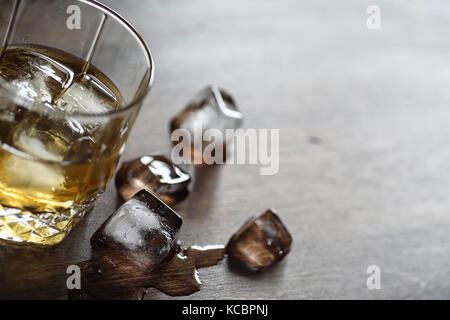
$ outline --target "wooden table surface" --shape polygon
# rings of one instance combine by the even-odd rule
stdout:
[[[275,208],[293,235],[294,240],[291,253],[278,266],[258,274],[248,274],[224,262],[217,266],[200,270],[202,289],[187,299],[257,299],[450,298],[450,200],[448,196],[450,176],[450,63],[450,41],[448,37],[450,8],[446,1],[388,1],[334,0],[228,1],[103,0],[132,23],[148,42],[156,62],[156,83],[144,105],[131,136],[123,160],[158,151],[169,152],[168,122],[199,89],[209,84],[218,84],[233,94],[245,116],[245,128],[280,128],[280,171],[274,176],[261,176],[257,165],[229,165],[207,169],[197,173],[190,197],[174,208],[185,218],[179,238],[186,244],[224,244],[249,216],[258,215],[268,208]],[[93,210],[60,246],[50,250],[17,249],[3,246],[0,250],[0,298],[67,298],[66,267],[90,258],[89,237],[117,207],[117,192],[111,184]],[[366,27],[367,7],[372,4],[380,6],[382,29],[370,30]],[[377,264],[381,270],[381,290],[368,290],[366,267]],[[168,298],[157,292],[152,292],[148,298]]]

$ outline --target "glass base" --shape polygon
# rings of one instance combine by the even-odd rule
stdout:
[[[90,201],[88,205],[75,206],[63,212],[51,213],[33,213],[16,208],[5,207],[0,205],[0,239],[17,244],[28,244],[47,247],[56,245],[65,239],[72,229],[93,206],[93,201]]]

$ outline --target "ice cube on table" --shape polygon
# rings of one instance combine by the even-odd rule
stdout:
[[[242,115],[230,94],[216,86],[210,86],[200,91],[181,113],[180,113],[171,120],[170,126],[172,131],[179,128],[183,128],[192,131],[197,127],[206,130],[212,128],[221,130],[228,129],[236,129],[242,125]]]
[[[182,220],[180,216],[163,202],[154,194],[147,190],[142,190],[116,210],[95,233],[91,239],[91,245],[94,251],[95,257],[115,261],[115,255],[119,257],[117,264],[123,264],[124,260],[141,268],[145,267],[148,271],[162,263],[171,259],[177,251],[177,234],[182,224]]]
[[[177,235],[182,223],[181,217],[168,207],[152,193],[147,190],[142,190],[129,200],[107,219],[105,223],[95,232],[91,239],[92,255],[91,260],[79,263],[82,274],[82,292],[77,293],[73,298],[87,298],[92,297],[109,299],[140,298],[147,288],[153,287],[171,296],[188,295],[200,289],[201,282],[198,275],[197,269],[216,265],[223,259],[225,252],[225,246],[221,245],[197,246],[183,248],[177,240]]]
[[[252,270],[259,270],[269,267],[278,262],[289,252],[292,241],[292,237],[287,229],[284,225],[279,217],[273,210],[269,209],[256,219],[252,219],[247,222],[232,236],[227,245],[227,253],[233,258],[239,261]]]
[[[243,118],[242,114],[238,109],[234,99],[225,91],[216,86],[208,86],[199,92],[189,104],[177,115],[170,121],[170,132],[172,133],[178,129],[183,129],[188,131],[191,137],[192,149],[191,159],[195,163],[205,163],[203,156],[205,148],[209,143],[201,141],[197,144],[202,146],[201,150],[194,149],[194,139],[198,136],[194,133],[200,133],[200,138],[209,129],[218,129],[222,134],[222,143],[225,148],[227,143],[225,137],[226,129],[236,129],[242,126]],[[182,138],[171,142],[178,145]]]
[[[124,162],[116,176],[116,186],[120,195],[123,199],[128,200],[138,192],[143,189],[148,189],[154,192],[162,200],[168,205],[172,205],[185,198],[188,194],[187,187],[191,180],[190,176],[180,168],[173,164],[171,160],[162,155],[148,155],[128,162]]]

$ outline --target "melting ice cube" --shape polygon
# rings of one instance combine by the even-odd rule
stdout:
[[[208,129],[214,129],[218,130],[222,133],[222,137],[221,141],[213,141],[213,145],[217,144],[216,148],[221,148],[223,157],[220,161],[225,160],[226,154],[226,129],[236,129],[242,126],[243,119],[242,114],[238,109],[232,97],[226,92],[216,86],[209,86],[198,93],[194,99],[177,115],[170,121],[170,132],[174,133],[175,130],[181,129],[189,131],[191,139],[191,158],[184,156],[196,164],[209,164],[211,161],[204,158],[204,151],[211,142],[199,141],[193,139],[203,138],[203,136]],[[179,140],[172,141],[174,145],[182,141],[182,137]]]
[[[145,267],[149,270],[163,262],[171,259],[177,250],[177,234],[182,224],[182,220],[180,216],[149,191],[143,189],[131,199],[126,202],[114,213],[107,220],[91,239],[91,244],[97,256],[103,257],[114,261],[114,257],[109,254],[119,252],[121,261],[126,258],[129,263]]]
[[[170,161],[167,157],[160,155],[151,155],[147,156],[143,156],[139,158],[123,164],[116,177],[116,185],[119,192],[123,199],[128,200],[138,192],[143,189],[149,189],[155,193],[166,203],[170,205],[175,203],[186,197],[188,193],[187,187],[190,181],[190,176]]]
[[[227,251],[230,256],[238,260],[251,269],[256,270],[267,268],[281,260],[289,251],[292,241],[292,237],[278,216],[272,210],[268,210],[259,217],[251,220],[244,224],[231,238],[227,246]]]
[[[202,128],[204,131],[211,128],[222,130],[229,129],[236,129],[242,125],[242,115],[237,108],[233,98],[225,91],[215,86],[209,86],[199,92],[183,111],[171,120],[170,126],[172,131],[179,128],[183,128],[188,130],[193,131],[197,128]]]

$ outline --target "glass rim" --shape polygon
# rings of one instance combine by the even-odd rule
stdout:
[[[22,106],[32,111],[35,111],[41,114],[51,115],[52,117],[63,118],[69,117],[74,119],[85,120],[89,119],[108,118],[119,116],[137,107],[141,104],[152,88],[154,79],[154,60],[150,50],[146,42],[133,26],[128,21],[115,11],[103,4],[94,0],[75,0],[91,6],[114,18],[134,36],[143,49],[147,65],[148,71],[144,77],[147,77],[145,86],[139,94],[134,97],[131,102],[124,104],[124,106],[117,110],[100,113],[69,112],[59,109],[56,110],[46,107],[44,103],[31,101],[25,99],[17,95],[10,89],[11,85],[4,79],[0,76],[0,88],[4,89],[9,96],[8,98],[17,105]]]

